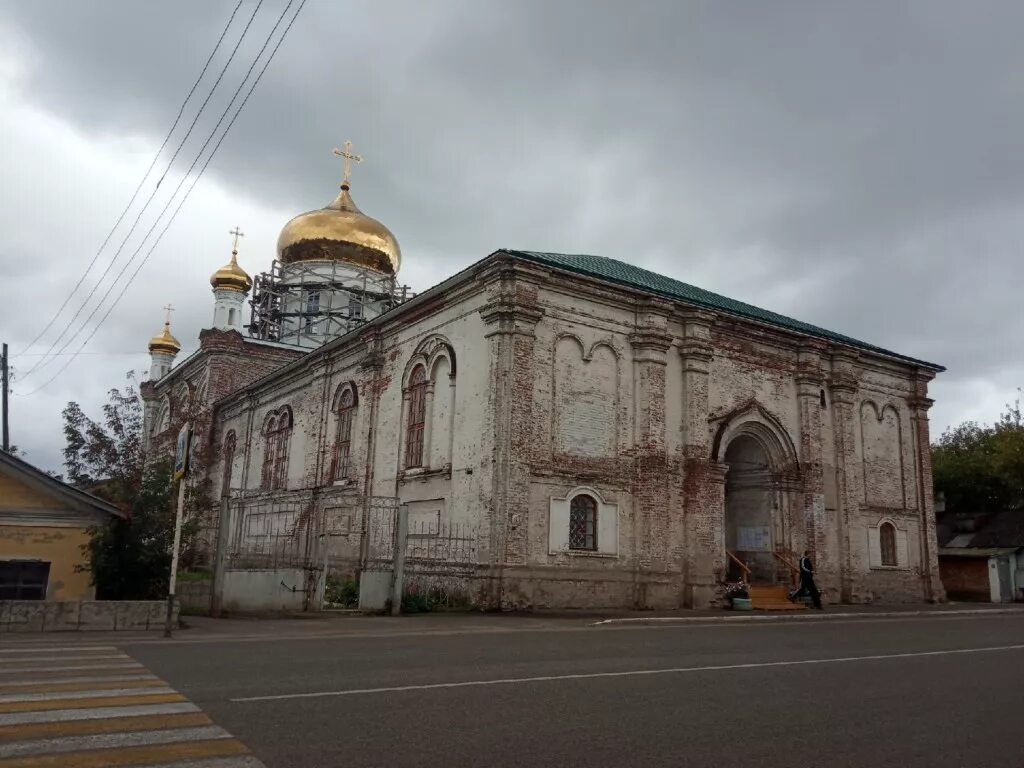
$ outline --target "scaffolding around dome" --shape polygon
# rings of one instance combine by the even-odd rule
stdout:
[[[274,259],[270,270],[256,275],[251,300],[251,321],[247,328],[253,338],[315,348],[353,330],[414,296],[407,285],[398,285],[395,276],[337,261],[314,261],[286,263]]]

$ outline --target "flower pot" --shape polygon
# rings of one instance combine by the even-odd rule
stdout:
[[[752,600],[748,598],[732,598],[732,606],[734,610],[744,611],[748,611],[752,610]]]

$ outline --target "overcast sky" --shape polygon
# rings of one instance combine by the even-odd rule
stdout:
[[[1021,290],[1024,215],[1024,4],[940,2],[546,2],[333,2],[309,0],[247,106],[165,238],[83,354],[55,382],[32,394],[67,358],[25,375],[85,297],[81,292],[41,343],[22,354],[81,275],[139,182],[235,5],[235,1],[0,0],[0,286],[0,337],[11,345],[15,372],[11,439],[45,469],[61,466],[61,409],[73,398],[94,415],[128,369],[148,369],[147,340],[161,328],[163,304],[174,303],[173,330],[188,354],[213,316],[208,276],[230,256],[229,228],[244,229],[240,261],[252,273],[268,268],[280,227],[294,214],[326,204],[335,194],[340,168],[329,152],[349,137],[366,160],[353,173],[353,195],[363,210],[385,222],[402,244],[404,280],[418,291],[500,247],[605,254],[949,368],[933,383],[932,435],[964,419],[992,421],[1024,381]],[[227,73],[149,211],[155,217],[218,118],[287,0],[265,0]],[[246,0],[187,113],[189,121],[257,5]],[[91,288],[125,236],[121,228],[84,285]],[[148,214],[110,273],[115,275],[153,219]],[[88,335],[90,304],[72,330]]]

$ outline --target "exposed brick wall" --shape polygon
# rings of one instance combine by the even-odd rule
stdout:
[[[951,599],[956,599],[989,602],[991,598],[989,577],[988,558],[948,557],[939,556],[939,567],[943,586]]]
[[[574,606],[670,607],[714,605],[726,570],[725,491],[729,469],[725,457],[730,442],[742,434],[760,440],[770,461],[770,490],[758,497],[771,506],[774,543],[791,554],[812,549],[823,587],[847,601],[942,599],[937,583],[927,444],[927,372],[826,343],[520,262],[504,255],[482,263],[465,281],[368,326],[363,334],[314,352],[251,388],[244,397],[231,395],[293,359],[278,350],[259,350],[231,332],[204,332],[202,355],[146,391],[147,403],[171,396],[182,380],[199,391],[206,376],[204,403],[222,402],[196,419],[210,435],[206,420],[215,415],[207,473],[215,493],[223,473],[218,449],[229,429],[239,437],[231,485],[256,490],[259,484],[263,421],[269,412],[288,406],[295,417],[287,470],[290,489],[328,485],[336,419],[330,404],[340,385],[353,381],[359,394],[352,439],[353,494],[394,496],[472,525],[478,533],[474,594],[489,607]],[[550,551],[551,502],[585,485],[617,509],[617,540],[612,551],[589,557]],[[419,473],[404,470],[406,377],[426,340],[437,337],[452,348],[454,378],[433,380],[427,458]],[[898,571],[872,571],[866,551],[866,522],[887,510],[905,523],[912,567]],[[165,442],[184,411],[175,404]],[[872,407],[883,419],[863,420]]]

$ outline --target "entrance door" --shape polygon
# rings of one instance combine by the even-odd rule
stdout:
[[[751,435],[739,435],[728,446],[724,458],[728,467],[725,492],[725,548],[750,568],[749,578],[753,583],[770,584],[777,581],[777,565],[772,553],[781,537],[775,530],[775,502],[776,496],[767,454],[760,442]],[[737,579],[743,576],[742,570],[730,557],[728,578]]]
[[[1009,557],[1005,555],[997,558],[997,569],[999,588],[999,602],[1012,602],[1013,598],[1011,586],[1010,569]]]

